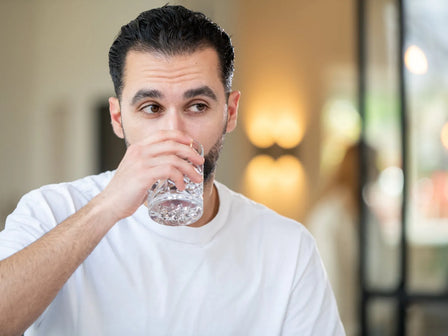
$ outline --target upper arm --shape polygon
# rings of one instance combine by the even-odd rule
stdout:
[[[295,281],[291,292],[282,332],[283,335],[312,335],[321,336],[325,335],[337,336],[345,334],[339,315],[334,295],[329,282],[314,241],[309,234],[300,250],[300,254],[297,258],[298,262]]]
[[[36,190],[23,196],[19,202],[15,210],[7,217],[4,230],[0,232],[0,260],[4,259],[17,252],[37,240],[56,225],[56,220],[51,210],[40,193]]]

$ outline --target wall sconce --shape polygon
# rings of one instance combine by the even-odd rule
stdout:
[[[305,132],[305,123],[302,115],[297,113],[299,108],[285,105],[281,106],[265,104],[264,108],[252,109],[245,121],[245,130],[250,141],[257,149],[257,155],[251,160],[246,168],[244,182],[244,188],[247,195],[254,200],[267,206],[289,217],[297,218],[301,209],[301,200],[306,182],[306,173],[301,163],[295,156],[298,146],[302,140]],[[278,101],[285,101],[278,98]]]
[[[293,112],[295,110],[277,110],[279,109],[270,110],[264,109],[266,110],[259,110],[255,113],[250,114],[246,120],[246,132],[251,143],[258,148],[268,148],[276,144],[281,147],[286,149],[290,149],[298,146],[302,139],[305,131],[304,122],[300,120],[299,116]]]
[[[303,187],[306,182],[306,176],[302,165],[298,159],[291,155],[282,155],[277,159],[265,154],[261,154],[254,157],[249,163],[246,169],[245,182],[246,192],[253,200],[263,204],[287,216],[296,218]]]

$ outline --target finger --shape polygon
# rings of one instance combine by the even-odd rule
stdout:
[[[181,173],[182,177],[185,176],[189,178],[192,182],[197,183],[201,183],[203,178],[201,170],[199,173],[198,169],[199,165],[194,165],[180,158],[175,155],[171,155],[169,156],[163,156],[155,158],[149,165],[152,166],[148,169],[153,169],[157,167],[173,168],[177,169]],[[173,180],[173,176],[170,177],[168,173],[164,178],[169,178]]]
[[[171,180],[175,184],[177,189],[181,191],[185,190],[186,187],[184,179],[184,175],[181,171],[176,168],[172,166],[165,167],[163,166],[158,166],[153,168],[150,174],[150,179],[155,178],[155,181],[148,185],[148,189],[150,189],[154,183],[158,180]]]
[[[168,141],[172,141],[186,145],[189,145],[195,140],[188,135],[178,130],[161,130],[152,134],[144,139],[141,143],[147,145]]]
[[[204,158],[193,148],[189,145],[182,144],[171,140],[166,141],[152,144],[153,145],[140,145],[144,147],[145,154],[143,154],[149,158],[154,157],[171,155],[175,155],[184,160],[187,160],[196,165],[202,165],[204,162]]]
[[[150,146],[144,146],[140,144],[130,146],[119,166],[117,171],[127,171],[128,178],[136,178],[139,176],[143,177],[144,181],[150,183],[162,178],[165,179],[169,178],[176,179],[176,177],[169,174],[171,167],[176,169],[181,173],[182,179],[184,175],[190,178],[193,182],[198,183],[202,181],[202,175],[198,173],[195,167],[202,165],[203,159],[199,154],[187,146],[176,143],[169,144],[163,143]],[[161,172],[151,178],[155,168],[161,166],[162,168]],[[181,156],[188,158],[184,160]]]

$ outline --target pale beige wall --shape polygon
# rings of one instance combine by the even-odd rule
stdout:
[[[0,113],[1,117],[0,128],[0,155],[1,169],[0,200],[1,228],[4,216],[14,205],[24,186],[30,185],[31,163],[32,124],[31,119],[34,108],[33,82],[35,65],[31,55],[35,47],[34,43],[36,22],[33,13],[33,2],[23,0],[19,1],[8,0],[0,2],[0,39],[1,43],[0,62]]]
[[[0,112],[2,117],[0,125],[1,184],[0,203],[0,224],[22,194],[43,184],[73,179],[92,173],[95,167],[94,128],[92,121],[93,110],[98,101],[112,94],[112,86],[108,75],[107,54],[109,47],[119,28],[143,10],[166,3],[166,1],[146,0],[121,1],[117,0],[32,0],[1,0],[0,5],[0,40],[2,48],[0,56]],[[284,1],[260,0],[229,1],[192,0],[188,1],[173,1],[204,12],[213,18],[231,34],[236,47],[237,57],[234,87],[242,91],[241,116],[245,114],[245,99],[255,93],[254,81],[272,82],[262,69],[278,69],[283,65],[281,74],[290,76],[298,89],[298,95],[303,98],[308,120],[307,132],[298,154],[309,175],[310,186],[318,181],[319,115],[325,93],[323,79],[327,70],[337,65],[351,66],[354,58],[353,41],[353,0]],[[227,138],[218,170],[218,179],[235,189],[241,190],[241,181],[244,169],[255,149],[250,145],[241,127]],[[299,206],[295,217],[301,219],[306,209],[306,202]],[[313,195],[312,190],[306,190],[305,200]]]

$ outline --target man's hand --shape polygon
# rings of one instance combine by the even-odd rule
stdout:
[[[181,191],[185,188],[184,176],[188,177],[195,183],[201,182],[202,177],[194,168],[193,164],[202,165],[205,159],[191,147],[192,138],[178,131],[160,131],[141,141],[130,145],[127,150],[125,155],[118,167],[114,177],[109,184],[101,194],[102,200],[106,202],[113,213],[117,221],[131,215],[145,202],[148,191],[157,180],[171,179]]]

